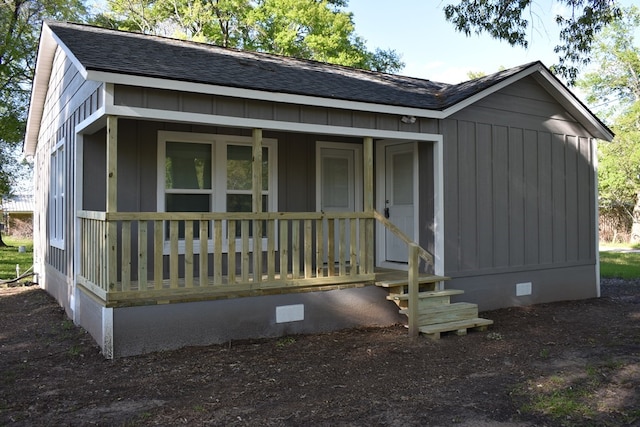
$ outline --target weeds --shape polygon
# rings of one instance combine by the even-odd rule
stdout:
[[[295,343],[296,341],[297,340],[293,337],[282,337],[284,338],[280,338],[276,343],[276,346],[280,348],[282,348],[290,345]]]

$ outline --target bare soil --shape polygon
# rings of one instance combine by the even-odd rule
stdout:
[[[111,425],[144,426],[148,425],[301,426],[315,425],[338,426],[554,426],[559,425],[640,426],[640,283],[612,280],[603,283],[603,298],[505,309],[482,313],[496,323],[486,332],[472,332],[465,336],[447,335],[437,342],[423,337],[412,341],[403,327],[346,330],[334,333],[231,343],[224,345],[184,349],[105,361],[89,334],[73,324],[50,296],[36,287],[0,288],[0,425]]]

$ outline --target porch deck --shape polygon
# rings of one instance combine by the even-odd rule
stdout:
[[[433,265],[433,257],[377,212],[253,213],[116,213],[80,211],[78,215],[82,250],[77,284],[107,307],[121,307],[198,301],[361,287],[375,284],[389,289],[392,298],[408,317],[409,335],[417,335],[422,326],[477,317],[477,306],[452,314],[459,307],[449,302],[449,294],[441,294],[444,277],[420,274],[420,258],[427,264],[421,271],[428,271]],[[408,247],[407,271],[376,269],[374,265],[374,224],[376,220]],[[421,301],[425,299],[444,298],[441,305],[451,306],[435,317],[424,314],[430,310]],[[433,291],[427,296],[420,294],[424,290]]]

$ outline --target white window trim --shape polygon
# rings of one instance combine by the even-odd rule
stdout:
[[[66,140],[63,136],[56,144],[53,148],[50,155],[49,188],[49,226],[48,233],[50,246],[65,250],[65,237],[66,229],[65,225],[66,203],[66,173],[67,169],[66,154]],[[58,180],[61,175],[61,181]]]
[[[212,190],[184,190],[185,193],[194,194],[200,192],[207,194],[212,194],[210,212],[226,212],[226,198],[227,194],[226,181],[226,146],[231,145],[240,145],[253,146],[253,138],[244,136],[184,132],[166,131],[158,131],[157,186],[157,212],[165,212],[165,170],[166,142],[178,142],[211,144],[213,148],[212,153]],[[277,140],[272,138],[263,138],[262,146],[268,148],[269,152],[268,195],[268,206],[263,206],[264,211],[276,212],[278,207],[277,178],[278,167],[277,162]],[[193,243],[195,253],[200,251],[200,239],[194,238]],[[164,253],[168,254],[170,250],[170,243],[165,235],[164,246]],[[184,240],[180,240],[178,250],[182,255],[185,250]],[[223,238],[223,252],[228,252],[228,239]],[[249,250],[253,251],[253,239],[249,239]],[[262,248],[266,248],[267,238],[262,238]],[[213,248],[213,237],[208,242],[208,248]],[[241,239],[236,239],[236,247],[239,248],[241,244]],[[180,193],[180,190],[172,190],[173,193]],[[223,236],[227,235],[226,228],[223,232]]]

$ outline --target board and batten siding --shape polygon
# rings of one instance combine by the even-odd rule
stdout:
[[[251,100],[213,95],[120,85],[114,85],[114,105],[154,109],[255,119],[345,127],[426,133],[432,133],[437,121],[430,119],[418,118],[417,122],[413,124],[402,123],[399,115],[383,114],[310,106],[281,103],[269,101]]]
[[[529,78],[508,87],[441,122],[441,131],[444,137],[445,193],[445,273],[454,277],[465,277],[550,268],[595,265],[595,189],[593,148],[594,140],[557,102]]]
[[[75,177],[74,177],[76,141],[76,126],[103,106],[102,84],[98,82],[86,81],[61,49],[57,48],[53,62],[38,138],[38,143],[34,159],[34,174],[36,211],[34,221],[35,262],[47,264],[65,276],[69,276],[73,259],[73,247]],[[64,140],[64,157],[66,173],[63,178],[65,187],[64,210],[66,216],[64,230],[64,249],[49,245],[49,200],[51,155],[53,150],[61,140]]]

